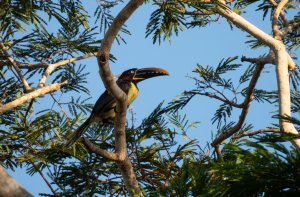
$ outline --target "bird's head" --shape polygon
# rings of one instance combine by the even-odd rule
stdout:
[[[136,83],[137,83],[143,80],[154,77],[166,75],[169,75],[168,71],[165,70],[160,68],[142,68],[140,69],[135,68],[124,71],[118,78],[118,80],[123,80],[130,81]]]

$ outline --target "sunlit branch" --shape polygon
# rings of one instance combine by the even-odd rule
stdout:
[[[288,2],[288,0],[281,0],[281,1],[277,6],[274,13],[273,12],[272,23],[272,29],[275,39],[281,40],[282,38],[282,32],[279,30],[278,25],[278,19],[281,13],[283,8]]]
[[[22,72],[19,68],[18,64],[15,61],[10,55],[6,48],[7,47],[5,47],[3,42],[0,42],[0,45],[1,49],[3,52],[7,57],[7,58],[12,65],[16,71],[18,75],[24,86],[24,88],[25,92],[29,92],[31,89]]]
[[[220,14],[234,24],[250,34],[263,43],[271,48],[274,52],[275,56],[275,60],[277,79],[278,90],[279,100],[279,115],[284,116],[288,115],[289,117],[291,114],[290,88],[289,79],[288,69],[289,59],[287,53],[285,49],[285,45],[280,41],[267,34],[249,22],[239,15],[235,13],[229,9],[225,9],[221,6],[218,6],[217,10],[219,14]],[[298,132],[292,123],[285,122],[280,120],[279,122],[280,126],[282,132],[296,134]],[[285,4],[286,4],[287,0],[283,0],[283,1],[279,3],[275,12],[273,16],[273,22],[272,29],[276,30],[277,26],[277,20],[279,16],[280,12]],[[295,147],[300,151],[300,139],[294,139],[292,141]],[[225,6],[223,1],[219,0],[219,2]]]
[[[287,19],[283,10],[280,11],[280,16],[284,24],[284,26],[288,26],[288,22],[289,23]],[[278,3],[274,0],[269,0],[272,5],[276,7],[278,6]]]
[[[117,154],[119,159],[117,163],[119,167],[127,189],[128,193],[132,196],[143,196],[142,192],[139,187],[132,165],[128,157],[125,128],[126,124],[127,98],[126,94],[119,88],[115,81],[112,73],[109,66],[109,57],[111,48],[114,41],[121,29],[124,24],[139,6],[141,6],[144,2],[144,0],[131,0],[119,13],[114,20],[105,35],[102,41],[100,49],[98,52],[97,58],[98,62],[100,75],[103,82],[106,88],[116,100],[116,115],[114,128],[115,138],[115,154]]]
[[[260,129],[255,131],[249,132],[244,132],[238,135],[233,137],[232,139],[236,140],[241,138],[244,137],[251,137],[258,134],[265,133],[273,133],[277,132],[276,133],[280,132],[280,129],[276,128],[268,128],[264,129]]]
[[[57,83],[53,84],[40,88],[34,90],[13,101],[12,101],[1,106],[0,107],[0,114],[1,114],[9,110],[19,106],[31,100],[40,96],[42,96],[45,94],[59,90],[63,86],[67,84],[69,82],[65,81],[61,83]]]
[[[32,65],[32,67],[42,66],[45,67],[45,70],[39,82],[39,85],[37,86],[41,87],[45,86],[46,82],[47,79],[52,72],[57,68],[63,65],[74,62],[75,61],[85,59],[94,56],[98,55],[97,54],[95,51],[94,53],[90,53],[83,56],[76,57],[66,60],[61,61],[53,64],[40,64]]]
[[[29,64],[24,64],[19,66],[19,68],[24,69],[31,69],[42,68],[46,68],[51,65],[52,65],[57,68],[57,67],[70,63],[80,60],[86,59],[90,57],[96,56],[97,54],[97,52],[93,52],[82,56],[75,57],[65,60],[60,61],[52,64],[45,63]]]
[[[0,196],[9,196],[28,197],[33,197],[33,195],[31,194],[17,183],[11,176],[7,174],[7,173],[1,165],[0,167]]]

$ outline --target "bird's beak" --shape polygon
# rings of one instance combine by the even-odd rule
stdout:
[[[138,69],[135,74],[133,78],[133,79],[135,82],[139,82],[146,79],[159,76],[168,75],[169,75],[169,72],[161,68],[140,68],[142,69]]]

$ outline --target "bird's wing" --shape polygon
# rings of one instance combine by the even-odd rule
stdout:
[[[99,98],[95,104],[91,114],[91,119],[95,121],[101,122],[111,121],[113,118],[114,120],[115,113],[114,111],[116,106],[116,102],[112,95],[109,94],[107,90],[99,97]],[[119,87],[127,94],[129,90],[130,86],[130,83],[122,81],[123,82],[117,82]]]
[[[109,94],[107,90],[99,97],[99,98],[95,104],[93,110],[92,109],[92,114],[95,114],[97,117],[97,115],[105,113],[114,108],[115,108],[116,104],[115,99]]]

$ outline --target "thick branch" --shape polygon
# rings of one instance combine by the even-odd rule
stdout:
[[[0,196],[13,197],[30,197],[34,196],[32,195],[18,184],[12,177],[7,174],[3,168],[3,167],[0,166]]]
[[[273,50],[274,50],[279,47],[280,42],[264,32],[263,31],[252,24],[239,15],[235,13],[229,9],[224,9],[225,4],[222,5],[224,6],[218,6],[217,8],[217,12],[224,17],[230,21],[238,27],[239,27],[262,42]],[[222,3],[220,0],[218,1],[221,3]]]
[[[1,106],[0,107],[0,114],[1,114],[7,111],[23,104],[31,100],[32,99],[36,98],[45,94],[59,90],[62,86],[67,84],[67,81],[65,81],[61,83],[57,83],[46,86],[42,88],[39,88],[29,93],[28,93],[17,99]]]
[[[130,161],[128,157],[126,141],[126,135],[125,131],[126,121],[127,99],[126,95],[118,86],[114,80],[113,74],[111,73],[109,65],[109,56],[112,45],[116,37],[124,24],[138,7],[143,4],[144,0],[131,0],[120,12],[116,17],[102,40],[101,47],[98,53],[97,57],[99,68],[100,75],[103,82],[106,88],[109,92],[115,99],[117,103],[116,108],[116,116],[114,129],[115,135],[115,150],[120,160],[118,163],[128,192],[131,196],[143,196],[143,195],[138,185],[138,183]]]
[[[286,116],[291,116],[291,103],[290,92],[289,75],[287,67],[288,63],[287,53],[286,52],[284,44],[283,43],[281,48],[275,52],[276,58],[276,66],[277,64],[276,70],[277,80],[279,99],[279,114],[281,117]],[[283,132],[287,133],[298,134],[298,131],[297,131],[292,123],[281,120],[280,121],[280,127]],[[292,141],[296,148],[300,151],[300,139],[295,139]]]
[[[23,74],[21,70],[20,70],[18,65],[10,55],[7,50],[6,47],[5,47],[3,42],[0,42],[0,45],[1,49],[7,57],[7,58],[9,61],[11,63],[18,74],[18,75],[24,86],[25,92],[29,92],[31,89]]]
[[[217,9],[218,13],[219,13],[230,21],[244,30],[268,46],[274,51],[276,60],[275,62],[276,68],[278,89],[279,95],[279,106],[280,116],[291,116],[290,97],[290,90],[288,72],[288,63],[290,60],[285,49],[285,45],[281,41],[276,39],[265,33],[261,30],[250,23],[239,15],[235,13],[228,9],[225,10],[223,7],[219,6]],[[291,133],[295,134],[298,133],[293,124],[288,122],[280,121],[280,127],[283,132]],[[280,3],[279,3],[276,10],[273,19],[278,17],[283,7],[286,3],[286,0],[284,0]],[[296,139],[292,141],[294,145],[300,152],[300,139]],[[217,138],[222,139],[226,139],[225,134],[222,134]],[[218,144],[223,140],[217,140],[213,142],[214,146]]]
[[[280,43],[272,37],[261,30],[237,14],[228,9],[224,9],[225,5],[226,6],[223,2],[224,7],[220,7],[220,5],[217,9],[217,12],[227,19],[235,24],[236,26],[240,27],[247,32],[268,46],[273,50],[278,49]],[[277,25],[279,14],[284,21],[286,26],[284,30],[280,35],[286,34],[289,31],[294,27],[296,27],[300,25],[299,23],[293,23],[289,25],[288,24],[283,11],[282,10],[284,6],[287,2],[287,0],[283,0],[278,5],[274,0],[270,0],[273,5],[278,7],[277,8],[273,16],[272,26],[274,32],[274,29],[277,33],[278,27]],[[289,68],[290,70],[294,70],[296,69],[296,65],[288,53],[288,62]],[[191,12],[195,15],[201,15],[201,11],[197,12]],[[208,2],[205,0],[200,0],[197,2]],[[223,1],[219,0],[220,4],[221,3]],[[212,0],[208,1],[212,3]],[[182,2],[186,2],[185,0]]]
[[[138,196],[143,196],[143,195],[138,185],[138,183],[136,179],[136,175],[133,169],[132,163],[128,157],[127,157],[121,162],[117,162],[123,178],[126,188],[131,196],[137,197]],[[128,190],[129,189],[131,190]]]

